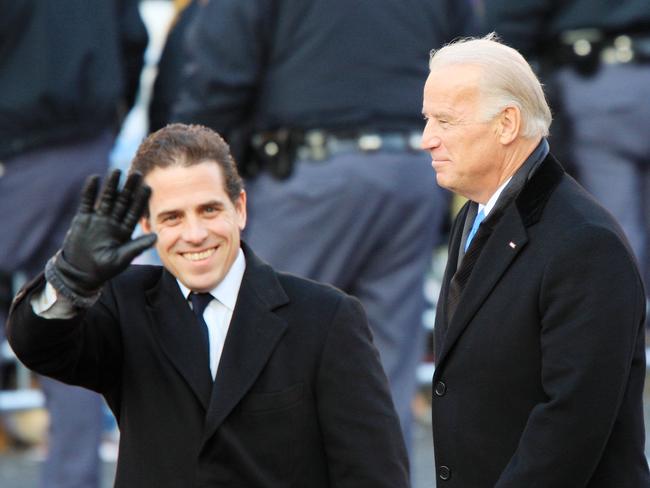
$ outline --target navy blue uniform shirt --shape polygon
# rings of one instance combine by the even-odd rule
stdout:
[[[422,86],[428,74],[429,51],[473,30],[472,10],[469,0],[214,0],[201,5],[188,32],[186,47],[189,62],[186,66],[180,99],[175,106],[173,120],[183,122],[203,123],[227,136],[230,132],[246,125],[256,130],[271,130],[279,128],[297,128],[397,130],[421,129]]]

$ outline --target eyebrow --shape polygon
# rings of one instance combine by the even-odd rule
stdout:
[[[208,207],[216,207],[220,209],[225,208],[224,202],[219,200],[210,200],[199,204],[194,208],[198,208],[199,210],[203,210]],[[170,209],[168,210],[164,210],[160,212],[156,215],[156,219],[161,219],[166,217],[175,215],[179,214],[184,211],[180,209]]]
[[[422,115],[425,117],[437,119],[437,120],[442,119],[446,119],[450,121],[456,121],[460,120],[457,114],[453,114],[452,112],[439,112],[441,111],[431,113],[431,112],[422,111]]]
[[[169,217],[177,215],[181,213],[181,211],[179,210],[174,209],[170,210],[166,210],[158,213],[155,217],[156,221],[160,221],[167,217]]]
[[[204,209],[207,207],[217,207],[221,209],[225,207],[224,203],[222,201],[218,200],[210,200],[210,201],[203,203],[199,205],[198,206],[199,209]]]

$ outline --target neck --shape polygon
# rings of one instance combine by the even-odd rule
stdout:
[[[506,147],[500,168],[500,171],[496,174],[492,185],[475,198],[471,198],[472,200],[485,205],[503,183],[513,176],[517,171],[526,161],[541,141],[541,136],[534,138],[519,138]]]

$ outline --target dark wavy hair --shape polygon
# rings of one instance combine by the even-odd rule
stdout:
[[[244,187],[242,179],[237,170],[236,164],[231,154],[229,146],[219,134],[209,128],[199,125],[190,125],[175,123],[167,126],[152,133],[141,143],[131,164],[129,172],[140,172],[144,177],[156,168],[164,168],[172,166],[180,166],[187,167],[206,162],[214,162],[220,166],[224,179],[224,189],[233,203],[235,203]]]

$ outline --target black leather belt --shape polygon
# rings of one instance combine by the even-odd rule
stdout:
[[[421,132],[417,131],[391,132],[372,132],[368,131],[350,132],[339,132],[324,130],[315,130],[301,131],[282,129],[277,131],[256,133],[251,140],[251,146],[254,150],[255,164],[258,169],[268,171],[276,177],[281,179],[290,176],[295,161],[309,161],[316,162],[323,161],[335,155],[351,152],[357,152],[370,153],[380,151],[393,151],[397,152],[412,151],[419,151],[421,143]]]

